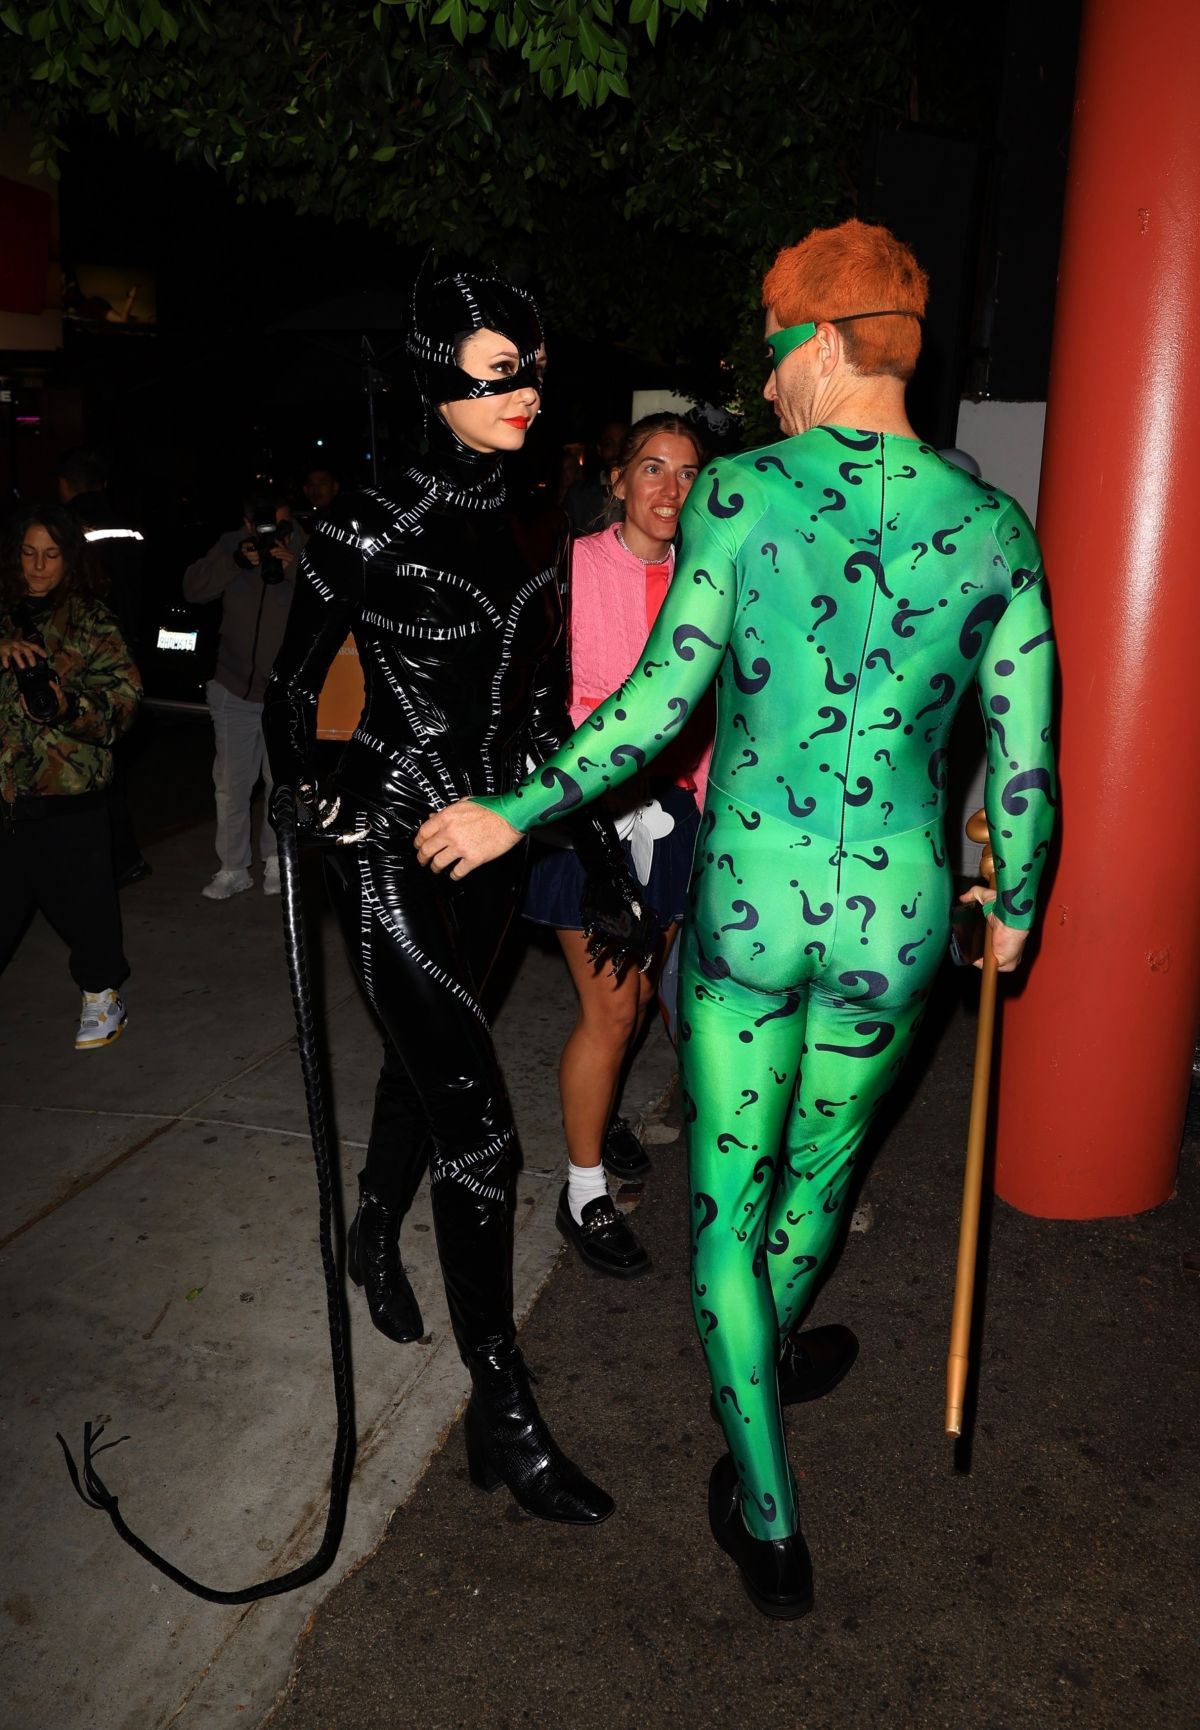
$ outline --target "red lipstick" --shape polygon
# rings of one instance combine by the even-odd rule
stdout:
[[[517,416],[513,417],[502,417],[506,424],[511,425],[520,430],[525,430],[530,423],[528,417]]]

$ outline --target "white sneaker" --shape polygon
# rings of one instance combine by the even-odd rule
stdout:
[[[280,876],[280,867],[278,855],[266,859],[264,867],[263,888],[264,894],[269,896],[281,894]]]
[[[222,869],[217,872],[208,884],[202,888],[201,894],[208,899],[217,900],[227,899],[252,887],[252,880],[248,869],[230,870]]]
[[[127,1011],[115,989],[109,988],[96,993],[83,992],[80,1024],[75,1040],[75,1050],[84,1051],[102,1048],[120,1036],[127,1022]]]

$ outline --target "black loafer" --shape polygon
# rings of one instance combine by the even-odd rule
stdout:
[[[115,876],[116,887],[120,889],[130,886],[144,880],[154,873],[150,863],[143,857],[139,857],[121,869]]]
[[[607,1129],[602,1149],[602,1159],[605,1170],[618,1179],[641,1179],[652,1171],[652,1164],[641,1142],[626,1120],[615,1116]]]
[[[586,1204],[582,1210],[582,1223],[576,1223],[569,1209],[567,1185],[563,1185],[556,1214],[557,1229],[588,1265],[599,1271],[622,1278],[634,1278],[648,1273],[653,1264],[607,1194]]]
[[[808,1402],[822,1397],[835,1388],[853,1366],[859,1352],[859,1342],[851,1329],[839,1324],[833,1324],[805,1331],[794,1330],[785,1341],[778,1368],[780,1401],[784,1406]]]
[[[812,1610],[814,1597],[812,1561],[801,1531],[777,1540],[759,1540],[748,1534],[741,1513],[739,1489],[733,1458],[728,1452],[717,1461],[710,1477],[708,1503],[710,1528],[716,1542],[738,1566],[744,1588],[757,1609],[775,1619],[795,1619]]]

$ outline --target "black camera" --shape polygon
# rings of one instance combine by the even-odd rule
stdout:
[[[293,526],[290,519],[276,520],[276,501],[267,495],[248,501],[246,515],[254,530],[234,553],[235,562],[243,569],[257,569],[264,583],[273,584],[282,581],[286,573],[282,562],[271,556],[273,547],[286,545],[290,538]],[[258,555],[258,566],[254,566],[247,554],[247,549],[252,549]]]
[[[59,711],[59,682],[48,660],[39,658],[30,666],[23,666],[11,661],[10,666],[16,680],[20,696],[30,717],[43,725],[57,719]],[[45,643],[40,631],[32,623],[20,621],[23,640],[45,649]]]

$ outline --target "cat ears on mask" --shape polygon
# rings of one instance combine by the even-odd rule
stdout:
[[[493,329],[512,340],[522,358],[536,354],[544,339],[540,313],[531,295],[494,272],[461,271],[438,275],[432,248],[425,254],[413,286],[408,347],[411,355],[452,362],[454,345],[465,335],[482,328]]]
[[[464,271],[442,276],[435,275],[432,250],[425,255],[413,287],[411,328],[405,345],[424,397],[433,403],[470,398],[537,382],[536,357],[544,342],[540,313],[531,295],[498,276]],[[518,350],[518,374],[507,381],[481,381],[462,371],[457,362],[457,347],[463,337],[481,329],[493,329],[510,340]]]

